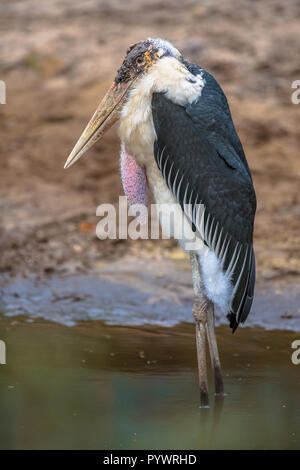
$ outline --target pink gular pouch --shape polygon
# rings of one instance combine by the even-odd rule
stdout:
[[[127,153],[123,145],[121,149],[120,160],[120,167],[122,183],[125,195],[127,199],[129,206],[132,206],[138,204],[144,206],[137,217],[137,221],[141,224],[145,224],[147,221],[147,208],[148,204],[147,189],[147,181],[145,172],[144,168],[141,168],[136,162],[133,156]]]

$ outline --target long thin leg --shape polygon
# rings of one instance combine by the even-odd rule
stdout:
[[[221,369],[221,365],[218,350],[217,341],[215,333],[214,318],[214,307],[212,301],[209,304],[209,309],[207,317],[207,322],[206,327],[209,347],[212,366],[214,372],[215,390],[215,395],[224,395],[224,388],[222,374]]]
[[[190,256],[195,297],[193,309],[193,314],[196,324],[196,342],[197,348],[198,370],[199,376],[200,398],[200,403],[201,407],[209,407],[207,372],[206,357],[206,339],[207,309],[207,304],[206,299],[201,288],[201,279],[199,265],[196,253],[191,253]]]

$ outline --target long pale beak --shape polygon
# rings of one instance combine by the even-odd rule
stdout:
[[[135,80],[135,78],[128,83],[121,83],[117,84],[113,83],[104,97],[76,144],[66,161],[64,168],[67,168],[77,161],[104,133],[106,131],[118,120],[122,106],[124,100],[130,87],[131,87]]]

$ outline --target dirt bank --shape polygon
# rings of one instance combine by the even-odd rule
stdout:
[[[252,170],[258,198],[255,238],[259,282],[300,280],[300,199],[299,190],[300,172],[298,123],[299,107],[291,103],[291,82],[300,78],[299,53],[298,49],[300,5],[296,0],[286,2],[266,0],[259,2],[250,0],[212,1],[152,1],[122,0],[75,2],[70,0],[58,1],[15,0],[0,6],[0,78],[7,84],[7,105],[0,105],[0,146],[1,248],[0,269],[5,276],[36,274],[40,276],[81,272],[95,273],[104,260],[119,257],[131,251],[141,256],[177,256],[177,246],[171,242],[98,241],[95,234],[96,206],[103,202],[115,202],[122,193],[118,170],[119,143],[114,128],[79,164],[63,172],[63,162],[114,75],[128,44],[150,35],[169,38],[190,59],[195,61],[214,74],[223,87],[229,99],[235,123],[243,143]]]

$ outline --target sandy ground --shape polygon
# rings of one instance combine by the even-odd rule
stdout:
[[[295,0],[105,0],[12,0],[0,3],[0,79],[7,83],[7,105],[0,104],[0,336],[7,344],[7,363],[0,373],[0,448],[177,448],[179,439],[181,448],[299,448],[299,370],[291,361],[291,343],[299,337],[300,326],[300,213],[299,106],[291,104],[292,82],[300,79],[299,44],[300,1]],[[219,423],[212,422],[217,406],[205,424],[195,411],[198,406],[197,367],[191,311],[192,287],[188,261],[173,241],[99,241],[96,236],[96,207],[102,203],[116,203],[122,191],[119,173],[119,144],[115,127],[76,165],[64,172],[63,167],[67,156],[113,78],[129,44],[149,36],[168,38],[190,59],[214,74],[226,93],[253,175],[258,201],[255,231],[258,290],[248,325],[279,329],[270,331],[254,328],[240,328],[233,338],[228,326],[218,326],[218,334],[227,396]],[[154,325],[145,327],[145,320]]]
[[[65,159],[114,76],[128,45],[147,36],[158,36],[168,38],[189,58],[213,73],[227,94],[236,126],[244,146],[253,175],[258,201],[255,234],[258,283],[269,283],[275,280],[298,282],[300,278],[300,214],[299,107],[291,102],[291,83],[300,77],[299,52],[299,29],[300,5],[297,0],[282,1],[276,0],[180,1],[103,1],[14,0],[0,4],[0,79],[5,80],[7,88],[7,105],[0,105],[0,154],[1,246],[0,269],[4,277],[33,273],[42,277],[52,274],[95,273],[104,262],[130,253],[134,256],[155,257],[181,257],[173,241],[99,241],[95,236],[96,208],[102,202],[116,202],[122,192],[118,168],[119,144],[115,128],[90,151],[89,155],[68,171],[63,170]]]

